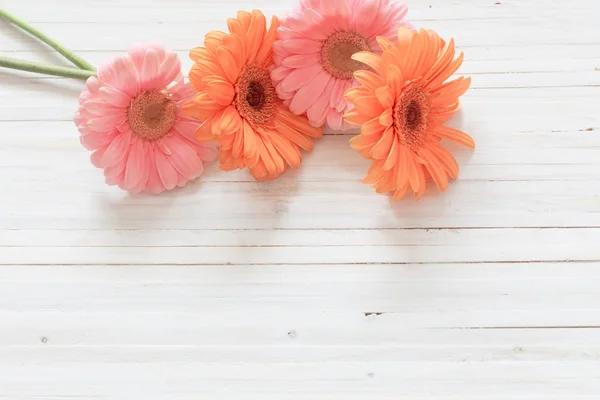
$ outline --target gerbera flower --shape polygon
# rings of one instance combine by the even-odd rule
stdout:
[[[354,76],[363,85],[346,91],[345,96],[355,107],[345,114],[346,121],[353,124],[362,125],[361,134],[351,140],[351,146],[359,151],[360,155],[374,161],[364,182],[370,184],[380,193],[394,192],[394,198],[402,198],[411,187],[418,198],[424,194],[427,179],[432,178],[441,192],[448,187],[448,178],[456,179],[459,168],[453,156],[439,144],[443,137],[471,148],[475,146],[473,139],[463,132],[443,125],[459,108],[458,98],[469,88],[471,80],[463,77],[444,83],[461,66],[463,59],[462,53],[454,60],[455,51],[453,39],[447,45],[434,31],[424,30],[414,32],[406,28],[398,30],[398,44],[394,45],[389,39],[382,37],[376,38],[383,49],[382,57],[365,51],[355,54],[351,57],[371,67],[372,71],[363,70],[355,72]]]
[[[376,39],[377,36],[394,38],[400,26],[411,26],[404,18],[407,12],[407,6],[395,0],[302,0],[294,12],[283,18],[278,32],[279,40],[274,44],[275,60],[278,67],[271,75],[277,83],[277,92],[295,114],[306,113],[312,126],[322,126],[326,122],[333,130],[346,129],[350,126],[343,122],[343,114],[350,108],[343,96],[344,92],[358,83],[352,78],[355,71],[366,68],[364,64],[351,58],[352,54],[362,51],[369,51],[380,55],[381,49]]]
[[[309,150],[313,148],[313,138],[321,137],[323,131],[309,125],[306,117],[293,115],[277,96],[270,74],[273,67],[272,47],[279,24],[275,16],[267,30],[265,16],[255,9],[252,13],[238,11],[237,18],[228,20],[229,34],[217,31],[209,32],[205,38],[205,46],[192,49],[190,56],[195,63],[190,73],[190,81],[200,93],[183,107],[188,115],[205,121],[196,133],[197,140],[206,141],[217,139],[221,147],[219,158],[220,167],[225,170],[241,169],[248,167],[252,175],[258,180],[274,179],[283,173],[288,166],[295,168],[300,165],[302,157],[300,149]]]
[[[126,56],[117,57],[98,69],[97,77],[90,77],[79,99],[80,106],[74,120],[81,134],[81,142],[86,149],[95,151],[91,156],[92,164],[103,169],[107,184],[115,185],[135,193],[145,191],[155,194],[184,185],[203,173],[203,161],[208,161],[216,158],[216,146],[197,142],[193,135],[199,123],[183,116],[181,110],[182,104],[193,97],[195,92],[191,86],[185,83],[181,73],[181,62],[175,53],[156,45],[133,47]]]

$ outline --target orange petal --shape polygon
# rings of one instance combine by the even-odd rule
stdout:
[[[379,116],[383,113],[384,109],[379,102],[375,96],[367,96],[356,99],[354,102],[355,109],[362,114],[371,117],[368,119],[372,119]]]
[[[214,101],[223,106],[227,106],[231,105],[235,95],[235,90],[232,84],[227,81],[220,79],[216,79],[210,81],[206,86],[206,92]]]
[[[395,167],[398,159],[399,145],[397,138],[393,134],[393,140],[391,149],[384,165],[384,169],[386,170],[390,170]]]
[[[391,89],[393,93],[394,97],[398,97],[401,93],[404,85],[404,79],[402,74],[399,68],[395,65],[388,65],[386,72],[387,72],[386,77],[386,83]]]
[[[269,172],[263,160],[259,158],[257,162],[253,166],[248,166],[251,174],[255,179],[259,181],[263,181],[273,179],[277,176],[272,176]]]
[[[230,106],[226,108],[223,112],[221,120],[221,133],[224,135],[230,135],[238,131],[241,126],[243,122],[239,114],[234,106],[230,104]]]
[[[381,136],[375,135],[366,135],[362,134],[352,138],[349,142],[351,147],[359,151],[367,148],[370,150],[381,140]]]
[[[394,191],[393,180],[393,175],[390,171],[386,171],[382,177],[374,186],[375,188],[377,193],[384,194]]]
[[[247,32],[250,26],[252,18],[252,16],[249,12],[241,10],[237,12],[237,18],[240,23],[241,23],[243,30],[243,31]]]
[[[434,146],[431,146],[430,149],[437,158],[449,176],[453,179],[457,179],[459,172],[459,167],[456,161],[452,155],[448,151],[442,147],[438,145]]]
[[[430,114],[432,119],[432,124],[439,125],[443,123],[453,116],[460,107],[460,104],[457,100],[456,102],[445,107],[436,107],[432,109],[433,113]]]
[[[359,126],[367,122],[372,119],[374,119],[369,116],[361,113],[357,110],[356,109],[352,109],[350,110],[344,114],[344,118],[347,123],[355,125],[359,125]]]
[[[408,166],[408,176],[410,185],[415,193],[419,192],[420,184],[419,173],[417,169],[421,167],[414,159],[413,154],[410,149],[408,152],[408,157],[406,158]]]
[[[391,40],[386,37],[382,36],[377,36],[376,39],[381,48],[383,52],[396,53],[398,49]]]
[[[415,33],[413,36],[402,66],[402,73],[405,80],[411,80],[419,75],[416,69],[420,61],[423,40],[421,34]]]
[[[382,58],[374,54],[366,51],[359,52],[355,53],[350,57],[354,60],[362,63],[370,67],[376,71],[380,73],[384,73],[384,66]]]
[[[231,50],[233,54],[237,56],[238,61],[241,61],[240,64],[241,65],[245,63],[247,55],[246,42],[241,40],[237,34],[228,34],[223,40],[223,46],[224,46]]]
[[[185,103],[182,108],[185,115],[186,115],[199,120],[204,120],[208,119],[218,112],[223,107],[211,99],[206,92],[201,92],[191,101]]]
[[[423,198],[422,197],[425,192],[426,188],[426,183],[425,170],[422,164],[416,164],[416,166],[419,182],[419,190],[415,192],[417,199]]]
[[[391,126],[393,123],[393,109],[389,108],[383,112],[380,116],[378,120],[379,123],[383,126]]]
[[[235,136],[232,148],[232,153],[235,158],[240,158],[243,156],[244,148],[244,132],[243,123],[242,123],[237,132],[233,134]]]
[[[393,128],[388,127],[379,142],[375,145],[371,151],[371,156],[375,159],[387,159],[388,156],[391,150],[392,144],[395,138],[395,134]]]
[[[275,123],[277,131],[285,138],[305,150],[308,151],[312,150],[313,146],[313,142],[310,137],[307,136],[298,131],[292,126],[288,124],[282,119],[276,119]]]
[[[424,85],[424,88],[428,88],[434,90],[440,86],[444,81],[452,76],[458,69],[462,65],[464,57],[464,53],[461,52],[457,58],[453,61],[444,69],[436,76],[432,77],[431,80]]]
[[[250,26],[248,30],[247,43],[248,48],[249,62],[253,62],[256,56],[263,41],[266,30],[266,19],[262,13],[255,9],[252,13],[252,20]]]
[[[209,32],[205,35],[204,44],[207,49],[215,55],[217,49],[222,43],[222,41],[226,33],[219,31],[214,30]]]
[[[217,50],[217,55],[219,59],[221,65],[227,77],[232,84],[235,84],[239,75],[239,66],[237,58],[235,54],[231,50],[226,47],[219,47]]]
[[[260,139],[256,134],[254,130],[246,120],[243,120],[244,147],[244,157],[249,159],[253,158],[255,154],[258,150],[258,142]]]
[[[212,141],[216,139],[212,133],[212,130],[213,118],[209,118],[200,125],[195,132],[195,138],[199,141],[203,142]]]
[[[432,95],[438,95],[433,99],[433,103],[438,106],[448,104],[454,104],[458,98],[467,91],[470,86],[471,82],[471,77],[464,78],[463,76],[459,78],[451,81],[444,84],[434,91],[433,90]]]
[[[390,109],[394,104],[395,99],[391,88],[387,86],[384,86],[379,88],[375,91],[375,95],[384,109]]]
[[[399,28],[398,33],[398,52],[399,60],[403,64],[405,58],[406,58],[408,50],[412,40],[414,33],[410,28],[404,26]]]
[[[190,51],[190,58],[195,62],[199,62],[207,60],[212,60],[214,56],[213,56],[207,48],[203,47],[196,47]]]
[[[301,165],[302,156],[298,148],[299,147],[294,146],[290,141],[282,137],[278,134],[273,132],[269,132],[269,138],[271,142],[275,148],[279,153],[284,158],[285,162],[293,168],[297,168]]]
[[[454,41],[452,38],[450,41],[442,51],[441,55],[434,64],[429,71],[423,78],[426,83],[436,76],[442,71],[446,69],[452,61],[455,53]]]
[[[277,17],[273,15],[269,29],[269,30],[262,41],[262,43],[256,56],[256,61],[260,63],[269,58],[272,53],[272,48],[273,44],[277,38],[277,30],[279,26],[279,21]]]
[[[376,135],[380,138],[386,129],[388,127],[381,124],[380,125],[379,118],[375,118],[365,123],[361,128],[361,130],[362,134],[370,136]]]
[[[247,32],[247,28],[245,28],[241,21],[235,18],[229,18],[227,21],[227,25],[230,32],[231,33],[237,34],[239,36],[243,38],[246,36]]]
[[[323,130],[321,126],[317,128],[310,125],[306,117],[301,115],[299,116],[292,114],[290,111],[283,107],[279,107],[279,116],[288,126],[292,127],[297,131],[302,134],[306,135],[313,138],[318,138],[322,137]]]
[[[438,126],[433,132],[434,135],[438,137],[447,139],[463,145],[470,148],[475,148],[475,143],[472,137],[465,133],[456,129],[451,128],[444,126]]]
[[[405,146],[400,145],[398,151],[398,159],[396,164],[395,177],[395,188],[402,188],[405,186],[409,186],[409,176],[408,178],[409,170],[409,157],[411,157],[410,150]]]
[[[440,191],[443,192],[447,189],[448,185],[448,177],[443,167],[439,162],[436,156],[430,152],[427,148],[421,148],[419,151],[419,155],[422,159],[426,161],[425,167],[428,171]]]
[[[371,90],[368,87],[364,86],[357,86],[347,90],[344,94],[344,98],[347,102],[352,103],[354,99],[361,97],[368,96],[373,94]]]
[[[407,181],[401,188],[396,190],[393,195],[393,199],[395,200],[399,200],[405,197],[410,187],[410,186]]]
[[[376,89],[385,85],[385,81],[383,77],[370,71],[364,70],[359,70],[353,73],[353,77],[360,83],[365,86],[373,92],[375,92]]]
[[[362,182],[366,184],[372,184],[380,180],[383,176],[386,171],[382,168],[385,162],[384,160],[376,160],[371,166],[368,171],[366,176]]]

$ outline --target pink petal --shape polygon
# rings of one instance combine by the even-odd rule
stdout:
[[[174,188],[177,184],[178,177],[177,176],[178,174],[167,158],[167,157],[162,151],[158,151],[155,148],[154,155],[158,174],[166,190],[170,190]]]
[[[297,90],[301,87],[309,83],[318,73],[322,71],[322,67],[319,63],[311,66],[295,70],[290,73],[280,84],[283,91],[287,92],[291,92]]]
[[[283,66],[291,68],[301,68],[309,66],[320,63],[320,57],[317,53],[313,55],[295,55],[284,58],[282,62]]]
[[[106,148],[101,148],[95,151],[94,151],[90,157],[91,162],[94,166],[98,168],[102,168],[102,164],[101,161],[103,157],[106,150]]]
[[[122,113],[118,114],[106,115],[95,118],[88,121],[87,126],[91,129],[98,132],[104,132],[111,131],[126,120],[126,114]]]
[[[143,143],[139,140],[132,144],[127,160],[125,171],[125,175],[124,186],[126,189],[131,190],[136,187],[140,183],[144,176],[143,169],[144,169],[143,158],[145,157]]]
[[[140,161],[140,165],[139,165],[141,177],[138,184],[130,190],[133,193],[139,193],[143,192],[146,187],[149,178],[150,168],[150,160],[147,151],[149,143],[143,141],[145,150],[144,151],[144,155]]]
[[[271,76],[272,80],[278,82],[286,78],[293,70],[293,69],[283,66],[281,66],[271,71]]]
[[[113,64],[117,74],[117,85],[115,87],[128,95],[133,97],[140,93],[140,79],[136,68],[130,57],[125,56],[123,57],[118,57]]]
[[[99,89],[99,94],[100,98],[117,107],[127,107],[131,102],[132,98],[128,95],[116,89],[109,86],[104,86]]]
[[[379,7],[379,0],[363,0],[363,1],[356,14],[357,17],[355,23],[355,30],[366,35],[368,31],[368,29],[373,23],[378,11]]]
[[[311,82],[300,88],[294,97],[289,107],[294,114],[299,115],[304,113],[319,99],[332,77],[326,70],[322,70]]]
[[[283,56],[288,56],[293,54],[290,51],[286,50],[284,44],[285,41],[280,40],[273,43],[273,52],[278,55]]]
[[[127,162],[127,157],[124,157],[123,159],[113,166],[104,168],[104,173],[105,177],[110,178],[118,177],[119,176],[123,174],[124,177],[124,173]]]
[[[151,89],[156,88],[155,84],[159,69],[160,65],[160,61],[157,52],[153,49],[147,49],[145,53],[144,58],[141,74],[140,75],[141,87],[145,89]]]
[[[155,158],[154,153],[154,149],[151,144],[147,157],[148,157],[148,169],[149,167],[148,179],[146,185],[146,191],[152,194],[156,195],[161,193],[165,191],[165,188],[159,176]]]
[[[331,79],[328,83],[322,94],[316,102],[308,109],[307,114],[312,126],[320,127],[325,123],[327,116],[328,111],[330,110],[329,99],[337,81],[336,79]]]
[[[179,59],[177,54],[173,52],[169,52],[166,58],[160,66],[158,73],[158,77],[156,85],[161,88],[165,87],[175,80],[177,76],[181,73],[181,63]]]
[[[113,166],[123,159],[129,151],[129,147],[131,142],[132,136],[131,132],[125,132],[120,135],[109,145],[101,159],[100,164],[104,167],[108,167]]]
[[[89,100],[84,103],[83,107],[91,113],[100,116],[104,115],[121,114],[125,114],[126,109],[122,107],[117,107],[109,103],[105,100],[101,99],[95,99],[93,100]]]
[[[80,137],[80,141],[83,146],[88,150],[94,150],[100,148],[104,148],[108,146],[115,139],[118,134],[117,130],[110,132],[94,132],[90,134]]]
[[[291,40],[287,40],[283,42],[284,49],[294,54],[311,54],[320,52],[323,44],[319,41],[315,41],[307,39],[293,39]]]
[[[331,110],[328,114],[327,118],[327,122],[330,128],[334,130],[340,130],[343,120],[343,114],[340,112],[336,112],[338,111]]]
[[[176,136],[172,136],[168,138],[168,145],[173,154],[167,158],[173,166],[179,173],[187,178],[187,179],[192,180],[199,176],[203,171],[203,166],[201,161],[197,154],[192,147]]]

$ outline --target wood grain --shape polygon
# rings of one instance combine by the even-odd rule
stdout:
[[[273,182],[256,184],[245,171],[226,173],[211,165],[201,181],[159,197],[129,195],[104,184],[102,173],[91,166],[72,121],[82,82],[0,70],[0,400],[94,399],[195,400],[235,399],[278,400],[459,400],[506,399],[543,400],[600,399],[600,43],[598,39],[599,8],[592,1],[502,0],[407,0],[413,22],[454,38],[466,57],[460,73],[473,76],[473,87],[463,98],[462,111],[448,123],[470,133],[478,143],[475,153],[447,144],[461,166],[460,176],[443,195],[429,188],[425,199],[394,202],[360,183],[369,165],[347,145],[354,132],[327,132],[300,168]],[[200,45],[205,31],[225,28],[225,20],[239,9],[262,8],[269,16],[290,10],[296,0],[56,0],[2,0],[2,6],[32,22],[95,64],[124,51],[134,42],[157,39],[180,54],[186,72],[190,67],[189,48]],[[3,22],[0,26],[0,55],[66,65],[55,53]]]

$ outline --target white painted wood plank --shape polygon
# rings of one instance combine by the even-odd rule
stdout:
[[[220,264],[335,264],[455,262],[560,261],[600,261],[600,228],[590,229],[546,229],[440,230],[426,231],[418,230],[354,231],[350,230],[258,231],[144,231],[70,231],[61,233],[54,231],[0,231],[1,264]]]

